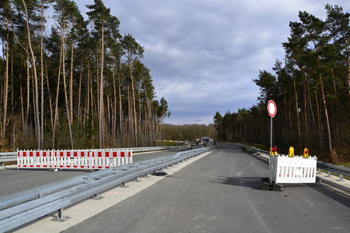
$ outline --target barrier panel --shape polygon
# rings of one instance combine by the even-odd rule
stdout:
[[[122,165],[132,163],[132,151],[131,149],[129,150],[120,150],[114,151],[116,150],[106,151],[95,151],[91,152],[92,156],[91,158],[92,164],[91,162],[92,169],[98,169],[109,168],[109,167]]]
[[[316,156],[307,158],[303,158],[302,156],[289,157],[285,155],[279,155],[275,156],[270,156],[269,169],[269,176],[270,180],[275,181],[276,185],[278,183],[316,183],[316,174],[317,158]]]
[[[104,169],[109,167],[122,165],[132,163],[132,149],[115,150],[105,151],[73,150],[59,150],[37,151],[17,151],[17,168],[32,168],[38,169],[42,168],[47,169],[85,169]]]

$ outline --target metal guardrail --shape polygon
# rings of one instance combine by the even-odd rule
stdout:
[[[142,147],[124,148],[113,148],[116,149],[132,149],[133,153],[149,152],[154,151],[166,150],[173,149],[183,149],[183,147],[181,146],[161,146],[157,147]],[[5,162],[17,161],[17,152],[8,152],[4,153],[0,153],[0,165]],[[89,151],[102,151],[113,150],[111,149],[94,149],[92,150]]]
[[[0,197],[0,233],[14,229],[31,221],[56,211],[59,210],[59,217],[63,219],[63,208],[92,197],[98,197],[98,193],[105,191],[113,187],[121,185],[126,182],[130,181],[167,167],[216,148],[216,146],[180,152],[174,155],[130,164],[97,171],[97,172],[79,176],[34,188],[6,196]]]
[[[338,174],[339,174],[339,181],[342,181],[343,177],[343,175],[348,176],[350,177],[350,168],[336,165],[334,165],[330,163],[324,163],[320,161],[318,161],[317,164],[317,168],[319,169],[319,173],[317,174],[321,174],[321,170],[326,170],[327,172],[328,170],[329,176],[331,172]],[[254,153],[258,152],[263,153],[269,155],[269,151],[261,150],[257,148],[244,145],[245,144],[237,143],[233,143],[236,145],[246,149],[249,152]]]

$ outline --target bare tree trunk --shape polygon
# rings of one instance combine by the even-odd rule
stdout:
[[[81,110],[80,111],[81,105],[81,88],[82,72],[82,55],[81,57],[80,70],[79,85],[78,100],[78,120],[80,120],[80,116]]]
[[[49,81],[48,75],[47,62],[45,62],[45,66],[46,74],[47,82],[46,80],[47,84],[48,91],[49,101],[50,117],[51,123],[51,127],[53,130],[53,116],[52,101],[50,92]]]
[[[66,55],[65,48],[65,21],[63,21],[63,43],[62,41],[63,47],[63,51],[62,56],[63,54],[62,61],[62,68],[63,80],[64,90],[65,102],[67,114],[68,125],[70,140],[71,145],[71,149],[74,149],[73,139],[72,135],[70,115],[68,99],[67,95],[66,84],[66,80],[65,63],[65,53]]]
[[[26,146],[26,136],[28,129],[29,116],[30,106],[30,78],[29,57],[29,53],[27,52],[27,83],[27,103],[26,114],[25,131],[25,148]]]
[[[42,5],[41,12],[42,16],[41,21],[41,45],[40,49],[41,55],[40,60],[41,58],[40,64],[41,62],[41,127],[41,136],[40,141],[41,139],[41,145],[43,145],[44,137],[44,98],[44,90],[43,92],[44,86],[44,74],[43,55],[43,36],[44,18],[44,0],[42,0]]]
[[[73,88],[73,69],[74,51],[74,41],[72,38],[71,45],[71,65],[69,87],[69,103],[70,119],[70,123],[72,126],[73,122]],[[72,31],[74,31],[74,21],[73,19],[72,26]]]
[[[115,72],[114,69],[114,64],[112,67],[112,74],[113,86],[114,102],[114,110],[112,120],[113,118],[113,146],[115,149],[116,145],[116,130],[117,132],[116,126],[117,122],[116,124],[117,103],[116,88],[115,76],[114,73]]]
[[[40,130],[39,108],[39,103],[38,98],[39,100],[38,93],[38,84],[37,75],[35,58],[31,44],[31,38],[29,24],[27,9],[24,0],[22,0],[24,6],[26,18],[28,43],[29,47],[29,50],[31,54],[33,65],[34,76],[35,90],[35,105],[36,119],[37,141],[38,149],[41,149],[41,142],[40,137],[41,139]]]
[[[307,91],[308,93],[307,76],[305,74],[304,70],[302,67],[302,72],[304,77],[304,81],[303,84],[304,90],[303,94],[304,98],[304,119],[305,123],[306,137],[306,144],[310,143],[309,136],[309,129],[307,113]]]
[[[135,129],[134,133],[135,131],[135,145],[137,148],[137,137],[138,133],[137,129],[138,129],[137,123],[137,119],[136,104],[136,100],[135,100],[136,98],[134,88],[134,83],[132,74],[131,61],[129,58],[129,66],[131,82],[132,94],[132,100],[134,116]]]
[[[104,137],[103,133],[103,120],[104,116],[103,111],[104,104],[103,103],[103,85],[104,87],[103,81],[103,77],[104,59],[104,21],[102,20],[102,24],[101,47],[101,63],[100,84],[99,103],[99,134],[98,138],[99,142],[99,148],[103,148],[104,140],[103,142]]]
[[[296,112],[297,118],[298,133],[299,145],[299,150],[302,150],[301,141],[301,135],[300,124],[299,113],[298,100],[296,86],[294,71],[294,68],[292,68],[293,76],[294,89],[295,99]],[[294,63],[293,61],[293,65],[294,67]]]
[[[118,71],[117,71],[118,76],[118,80],[119,96],[119,116],[120,130],[122,141],[123,139],[124,134],[123,131],[123,114],[122,107],[121,90],[121,85],[120,68],[120,61],[118,61]]]
[[[327,107],[324,90],[323,83],[322,75],[323,74],[319,73],[319,77],[320,81],[321,92],[324,108],[325,117],[327,126],[328,142],[328,143],[330,154],[332,154],[332,147],[331,138],[330,125],[329,120]],[[320,61],[318,53],[318,48],[316,43],[315,40],[313,41],[316,49],[317,59],[317,64],[318,70],[320,67]]]
[[[64,46],[63,43],[64,39],[63,38],[63,28],[61,28],[61,42],[60,57],[60,61],[58,73],[57,89],[56,92],[55,114],[53,126],[53,130],[52,145],[53,150],[55,147],[55,133],[56,125],[58,117],[58,106],[59,90],[60,84],[61,68],[63,57],[64,56],[63,53],[64,52],[63,47]]]
[[[13,61],[14,57],[13,52],[13,36],[12,38],[11,55],[11,144],[12,148],[14,148],[13,150],[15,150],[14,144],[15,141],[14,140],[15,136],[14,138],[15,131],[14,133],[14,78],[13,67],[14,63]]]
[[[3,95],[4,93],[3,102],[3,121],[2,136],[1,138],[4,143],[5,139],[6,132],[7,116],[7,111],[8,93],[8,88],[9,70],[9,20],[7,17],[7,35],[6,54],[6,66],[5,71],[6,69],[5,76],[4,88]]]

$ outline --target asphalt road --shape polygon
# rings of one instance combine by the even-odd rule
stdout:
[[[32,188],[47,184],[87,173],[85,170],[66,170],[55,172],[48,172],[47,170],[31,169],[22,169],[18,170],[14,168],[15,169],[6,169],[0,170],[0,196],[3,196],[18,192]],[[137,153],[133,154],[133,161],[137,162],[157,158],[166,156],[170,156],[175,154],[179,151],[173,150],[156,152],[144,153]]]
[[[289,232],[293,233],[306,232],[349,232],[350,226],[349,215],[350,201],[349,196],[329,190],[323,184],[293,185],[286,185],[283,191],[260,191],[261,177],[268,177],[268,164],[248,154],[233,146],[224,146],[217,150],[148,188],[91,218],[65,231],[65,233],[86,232],[144,232],[235,232]]]

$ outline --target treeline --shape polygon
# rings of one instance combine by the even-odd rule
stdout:
[[[86,5],[88,20],[85,20],[75,2],[71,0],[2,0],[0,4],[0,36],[2,48],[2,58],[0,58],[0,120],[1,148],[13,149],[20,148],[78,148],[142,146],[154,145],[162,136],[161,123],[165,116],[169,116],[168,106],[164,97],[159,101],[155,100],[155,94],[149,69],[141,62],[145,50],[131,34],[121,35],[119,31],[120,22],[100,0],[95,0],[93,5]],[[54,23],[51,27],[51,35],[45,36],[48,16],[46,12],[54,12],[49,16]]]
[[[227,112],[223,117],[217,112],[214,118],[216,128],[221,140],[264,144],[269,147],[270,135],[270,119],[268,115],[266,106],[269,99],[276,101],[278,112],[273,121],[273,130],[274,144],[279,146],[281,152],[286,153],[289,146],[294,146],[296,153],[300,154],[303,147],[308,147],[311,153],[336,161],[338,156],[349,159],[350,117],[350,53],[349,49],[350,35],[350,14],[343,11],[342,7],[335,5],[328,5],[324,6],[328,17],[322,20],[313,15],[306,12],[299,12],[299,22],[289,22],[291,33],[286,42],[281,44],[286,52],[283,61],[277,59],[271,73],[265,70],[259,72],[258,78],[253,80],[260,88],[260,103],[248,109],[241,109],[236,113]]]
[[[165,140],[179,140],[183,141],[187,140],[193,142],[195,136],[202,138],[203,136],[207,136],[215,140],[217,140],[216,136],[217,134],[214,125],[212,124],[204,125],[206,124],[195,124],[189,125],[185,124],[183,125],[179,125],[165,124],[163,130],[164,128],[164,132]]]

